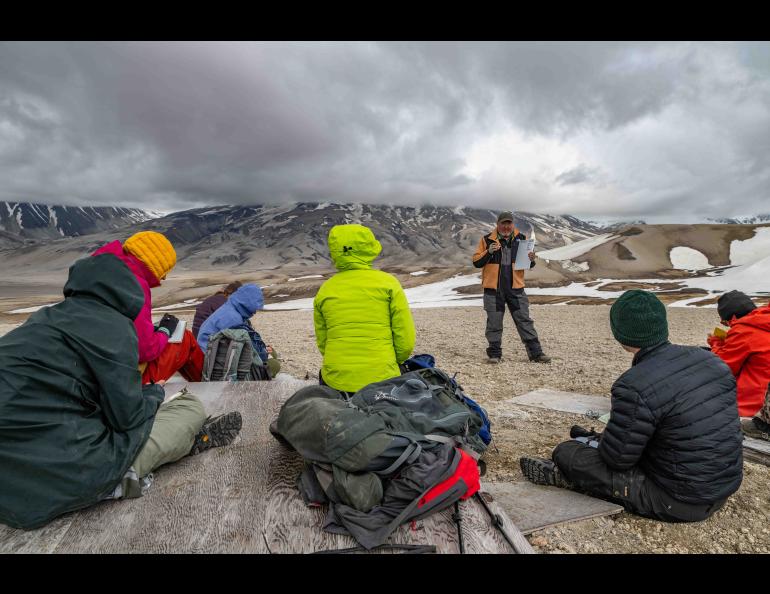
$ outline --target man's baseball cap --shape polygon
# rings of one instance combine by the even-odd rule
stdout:
[[[498,223],[507,221],[509,222],[513,222],[513,214],[509,211],[503,211],[498,215],[497,220]]]

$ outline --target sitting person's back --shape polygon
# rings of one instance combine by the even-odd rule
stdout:
[[[0,496],[0,521],[15,527],[34,528],[63,513],[89,505],[105,497],[121,479],[150,433],[155,414],[163,399],[163,390],[158,386],[147,387],[143,393],[138,365],[137,335],[132,323],[144,304],[144,294],[128,268],[110,254],[79,260],[70,270],[70,277],[64,288],[65,301],[35,313],[23,325],[0,338],[0,473],[3,483]]]
[[[261,288],[254,284],[246,284],[237,289],[228,299],[226,303],[217,309],[201,326],[198,337],[198,343],[201,349],[206,352],[210,338],[222,330],[233,329],[241,329],[248,332],[253,348],[263,364],[267,365],[273,378],[280,369],[280,364],[271,346],[265,344],[261,336],[252,325],[250,319],[258,311],[264,309],[264,298]]]
[[[415,345],[415,330],[408,302],[399,281],[390,274],[372,269],[372,263],[383,248],[369,229],[360,225],[340,225],[332,228],[329,234],[329,246],[331,257],[338,272],[321,286],[314,300],[314,319],[317,345],[323,357],[321,380],[339,391],[354,392],[366,385],[400,375],[399,365],[409,357]]]
[[[633,366],[616,381],[612,389],[612,414],[599,445],[599,453],[611,469],[626,470],[638,464],[648,477],[676,499],[689,503],[709,503],[727,498],[738,489],[742,479],[742,440],[735,400],[735,382],[728,368],[712,354],[698,347],[674,345],[667,342],[640,350],[634,357]]]
[[[722,323],[731,327],[724,338],[709,335],[709,343],[713,352],[729,366],[737,381],[737,403],[740,416],[750,417],[756,414],[763,405],[770,380],[770,306],[757,308],[748,296],[738,291],[730,291],[720,297],[717,309]]]
[[[201,325],[218,309],[227,302],[227,298],[243,285],[240,281],[236,281],[226,286],[224,289],[208,297],[200,304],[196,308],[192,328],[193,335],[197,340]]]
[[[523,456],[520,461],[523,474],[534,483],[570,488],[623,504],[626,510],[643,516],[671,522],[702,521],[720,509],[741,484],[743,471],[742,438],[735,399],[735,381],[727,366],[714,355],[697,347],[672,345],[668,340],[666,308],[654,294],[632,289],[620,297],[609,311],[612,334],[625,350],[634,354],[631,368],[618,378],[612,387],[611,414],[605,430],[601,435],[574,425],[570,433],[573,440],[560,443],[552,453],[552,460]]]
[[[203,405],[194,395],[184,392],[164,403],[164,390],[159,383],[142,386],[138,363],[138,337],[133,321],[142,308],[146,297],[128,265],[109,253],[79,260],[70,269],[63,302],[35,313],[21,326],[0,338],[0,522],[26,530],[39,527],[57,516],[109,498],[140,497],[149,485],[152,471],[185,456],[230,443],[241,429],[240,413],[230,413],[207,420]]]

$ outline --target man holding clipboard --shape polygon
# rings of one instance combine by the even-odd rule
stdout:
[[[502,356],[502,345],[503,321],[506,305],[510,312],[520,337],[527,351],[530,362],[548,363],[552,359],[543,353],[533,321],[530,317],[528,298],[524,290],[524,271],[535,266],[534,241],[528,239],[514,227],[512,212],[501,212],[497,219],[497,228],[492,232],[482,237],[473,258],[473,263],[476,268],[482,268],[482,284],[484,291],[484,308],[487,314],[486,337],[489,344],[486,352],[490,363],[499,363]]]

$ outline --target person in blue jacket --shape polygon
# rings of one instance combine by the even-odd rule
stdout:
[[[237,289],[228,299],[226,303],[217,309],[203,324],[200,328],[197,340],[205,354],[210,337],[225,329],[241,329],[246,330],[251,338],[252,344],[261,361],[266,365],[272,377],[276,375],[280,369],[280,363],[271,345],[266,345],[259,334],[252,325],[250,319],[258,310],[264,309],[264,298],[261,288],[254,284],[246,284]]]

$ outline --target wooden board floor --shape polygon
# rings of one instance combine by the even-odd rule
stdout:
[[[505,511],[522,533],[526,535],[538,530],[570,522],[620,513],[624,510],[622,506],[585,495],[566,489],[536,485],[527,481],[513,482],[487,483],[484,488]]]
[[[43,528],[27,532],[0,525],[0,552],[80,553],[308,553],[325,550],[356,547],[352,537],[324,533],[321,528],[326,509],[305,507],[295,485],[302,463],[298,455],[278,443],[268,432],[268,425],[276,416],[283,401],[300,388],[311,383],[281,375],[272,382],[204,383],[184,384],[203,401],[210,415],[238,409],[244,417],[241,435],[231,446],[211,450],[200,455],[184,458],[155,472],[155,480],[146,496],[136,499],[102,502],[90,508],[62,516]],[[411,526],[402,526],[388,539],[391,544],[432,544],[442,553],[459,553],[456,523],[451,520],[452,510],[446,510]],[[461,503],[464,542],[467,553],[509,553],[513,552],[478,501],[474,498]],[[496,504],[492,504],[522,552],[534,552],[509,518]],[[167,385],[168,396],[180,388],[183,382]]]
[[[750,437],[744,437],[743,447],[744,459],[753,462],[770,466],[770,442]]]
[[[588,395],[547,389],[539,389],[508,400],[507,402],[570,413],[585,414],[592,412],[599,416],[610,412],[610,397]]]

